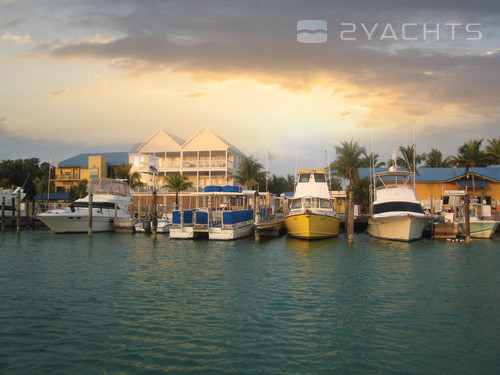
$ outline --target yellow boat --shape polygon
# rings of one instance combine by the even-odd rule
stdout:
[[[298,180],[293,198],[287,202],[285,217],[285,223],[287,230],[289,236],[308,240],[332,237],[338,235],[340,230],[340,220],[334,209],[334,200],[330,197],[325,170],[300,170]]]

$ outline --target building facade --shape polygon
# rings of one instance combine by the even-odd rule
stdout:
[[[130,152],[128,161],[132,166],[131,172],[140,172],[141,180],[149,187],[153,186],[153,175],[150,171],[150,165],[155,164],[159,170],[154,182],[157,187],[164,185],[166,177],[172,174],[184,174],[193,185],[192,191],[201,191],[205,186],[214,185],[234,185],[234,174],[245,156],[243,152],[208,129],[203,128],[187,141],[183,140],[160,129],[155,132],[150,138]]]
[[[61,193],[69,193],[72,187],[77,186],[80,181],[85,179],[88,181],[95,178],[114,178],[114,170],[113,168],[123,163],[128,163],[128,152],[113,152],[111,153],[90,153],[80,154],[62,161],[57,164],[55,175],[50,179],[54,180],[56,192]]]

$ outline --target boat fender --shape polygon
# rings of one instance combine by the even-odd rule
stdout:
[[[73,204],[69,204],[71,205],[69,206],[72,213],[76,212],[75,211],[75,208]]]

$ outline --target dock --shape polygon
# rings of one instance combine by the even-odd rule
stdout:
[[[283,217],[275,217],[273,218],[265,219],[255,224],[255,238],[257,242],[261,236],[266,237],[279,237],[286,234],[286,230],[285,221]]]

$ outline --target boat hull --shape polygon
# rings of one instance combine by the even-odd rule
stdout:
[[[488,239],[492,237],[497,229],[500,223],[499,221],[489,220],[482,220],[478,221],[470,221],[470,238],[479,238]],[[465,236],[466,230],[465,223],[459,223],[460,228],[462,236]]]
[[[235,228],[211,227],[208,232],[209,240],[233,240],[253,235],[254,227],[253,223],[249,223]]]
[[[194,227],[190,226],[190,227],[183,226],[185,227],[177,227],[171,226],[169,230],[169,237],[173,239],[193,239],[202,237],[206,236],[206,232],[204,232],[196,231]]]
[[[368,221],[368,233],[372,236],[376,238],[399,241],[403,241],[407,242],[421,239],[425,225],[429,222],[429,217],[421,216],[405,215],[407,216],[391,216],[375,218],[371,217]]]
[[[316,214],[312,213],[305,213],[301,214],[297,214],[288,216],[285,219],[285,223],[288,235],[301,239],[318,239],[338,236],[340,229],[340,218],[333,216]]]
[[[36,217],[45,224],[51,230],[56,233],[87,233],[89,229],[88,220],[88,216],[64,215],[46,215],[41,214]],[[109,216],[101,215],[94,215],[92,218],[92,232],[107,232],[114,231],[114,218]]]

